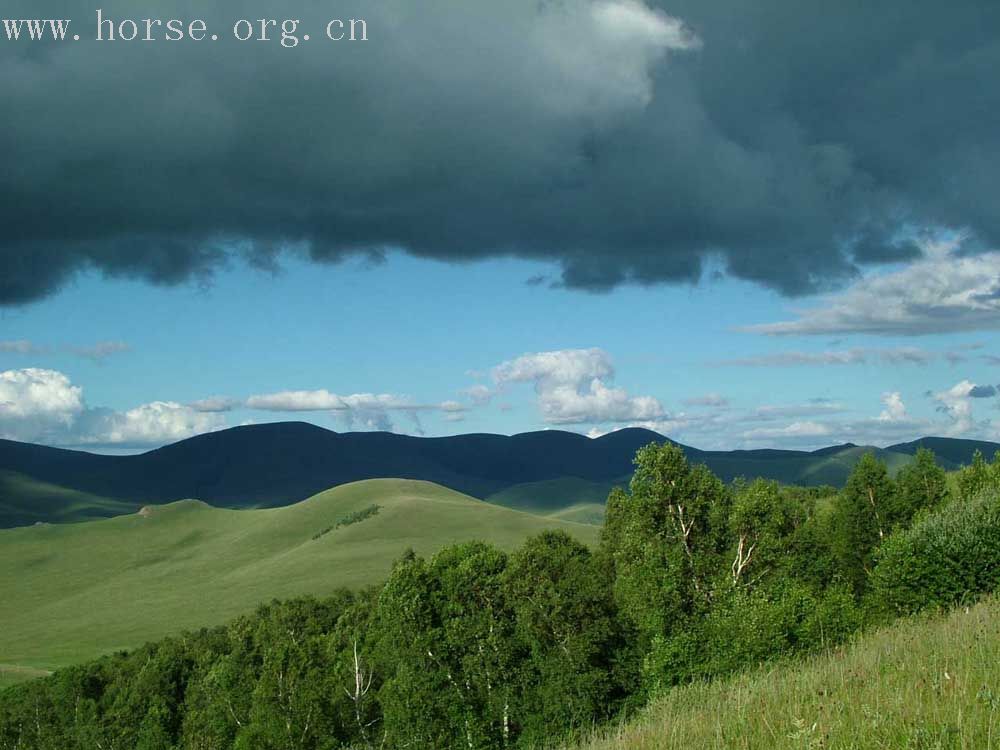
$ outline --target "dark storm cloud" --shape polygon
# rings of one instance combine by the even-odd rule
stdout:
[[[906,233],[925,226],[969,227],[983,247],[1000,242],[1000,86],[1000,4],[989,0],[946,4],[924,0],[822,3],[817,0],[680,0],[660,3],[656,15],[634,1],[474,2],[283,3],[281,13],[301,18],[314,40],[293,50],[271,43],[93,43],[92,3],[7,2],[3,16],[56,15],[72,19],[85,41],[56,45],[0,40],[0,152],[5,156],[0,176],[0,305],[24,303],[47,295],[83,268],[167,284],[207,275],[236,256],[271,269],[290,251],[327,263],[360,253],[375,259],[396,246],[418,256],[456,262],[509,254],[556,263],[564,286],[604,291],[622,283],[650,284],[698,279],[706,256],[721,258],[729,273],[793,294],[831,287],[857,274],[859,264],[911,259],[916,251]],[[202,17],[226,37],[234,19],[259,18],[261,5],[230,1],[222,11],[174,0],[154,4],[157,17]],[[326,19],[366,17],[371,42],[349,44],[320,41]],[[141,18],[149,14],[123,2],[103,5],[107,16]]]
[[[991,385],[977,385],[972,387],[968,394],[970,398],[991,398],[997,395],[997,390],[995,386]]]

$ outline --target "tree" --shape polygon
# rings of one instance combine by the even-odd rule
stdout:
[[[884,463],[875,458],[871,452],[867,452],[859,460],[837,500],[834,522],[834,546],[844,576],[858,595],[865,589],[868,576],[874,564],[874,552],[888,532],[894,500],[895,488]]]
[[[1000,489],[1000,451],[995,454],[993,464],[986,462],[981,452],[977,449],[974,453],[972,461],[970,465],[962,468],[958,475],[957,481],[961,498],[968,501],[978,497],[986,491]]]
[[[512,665],[514,661],[512,632],[515,624],[503,593],[502,578],[507,562],[505,554],[483,543],[469,543],[444,549],[428,563],[416,557],[397,565],[378,599],[379,663],[387,677],[378,695],[384,714],[386,745],[428,748],[503,748],[511,738]]]
[[[792,530],[792,514],[788,504],[782,496],[777,482],[759,479],[749,484],[740,484],[735,494],[729,520],[732,547],[730,571],[732,587],[749,586],[759,581],[770,569]]]
[[[717,570],[725,547],[729,497],[724,485],[704,466],[690,466],[681,448],[674,444],[650,444],[639,450],[635,460],[636,470],[627,493],[618,489],[609,496],[604,530],[602,534],[602,554],[606,556],[613,572],[615,597],[623,615],[637,630],[646,648],[653,638],[667,634],[694,613],[708,606],[711,594],[711,581]]]
[[[896,478],[897,491],[892,520],[895,524],[907,527],[918,512],[925,509],[935,509],[946,499],[948,492],[946,475],[943,469],[937,465],[933,452],[920,446],[917,451],[913,461],[902,468]]]
[[[529,539],[513,557],[504,578],[504,586],[516,618],[516,634],[521,647],[517,694],[519,698],[516,716],[520,731],[520,746],[541,747],[566,731],[589,726],[596,718],[607,717],[615,710],[621,695],[614,668],[617,654],[622,643],[610,586],[587,547],[563,532],[547,531]]]

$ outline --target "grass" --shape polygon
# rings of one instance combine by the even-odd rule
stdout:
[[[426,556],[451,543],[480,538],[510,550],[541,529],[561,528],[588,543],[596,543],[597,527],[543,518],[485,503],[431,483],[405,480],[371,480],[338,487],[291,506],[257,510],[220,510],[192,500],[150,507],[139,513],[99,521],[0,530],[0,600],[2,604],[0,663],[39,670],[52,669],[188,629],[221,623],[274,598],[328,594],[340,586],[358,587],[384,580],[392,564],[408,547]],[[379,513],[314,539],[314,534],[378,503]]]
[[[567,477],[515,485],[487,497],[486,501],[502,506],[535,514],[598,525],[602,524],[606,499],[612,488],[616,486],[628,486],[630,477],[626,476],[614,481],[598,482],[572,477]]]
[[[711,750],[833,750],[945,750],[997,750],[1000,746],[1000,599],[993,598],[969,609],[959,609],[946,616],[906,620],[861,638],[855,645],[806,660],[782,662],[725,680],[675,689],[656,701],[637,719],[580,746],[576,750]]]
[[[599,503],[579,503],[557,511],[547,514],[548,518],[587,524],[598,526],[602,526],[604,522],[606,507],[604,501]]]
[[[0,690],[11,685],[28,680],[46,676],[51,673],[47,670],[44,670],[27,667],[3,664],[0,664]]]
[[[134,512],[138,508],[137,504],[111,499],[37,480],[13,471],[0,470],[0,526],[26,526],[38,522],[52,522],[61,523],[88,520]]]

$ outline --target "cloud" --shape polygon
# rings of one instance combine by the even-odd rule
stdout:
[[[817,352],[790,351],[721,361],[715,364],[728,366],[773,367],[849,365],[861,365],[879,361],[884,364],[913,364],[924,365],[933,361],[940,355],[913,347],[901,347],[892,349],[862,348],[855,348],[844,350],[830,350]]]
[[[729,400],[717,393],[711,393],[702,396],[685,399],[682,403],[686,406],[697,406],[723,408],[729,405]]]
[[[309,391],[287,391],[251,396],[246,401],[247,408],[269,411],[285,411],[289,412],[306,411],[340,410],[349,408],[342,398],[324,389]]]
[[[23,304],[46,296],[86,270],[167,285],[205,277],[238,257],[265,269],[292,253],[323,263],[399,248],[416,256],[455,261],[514,256],[551,263],[560,285],[586,289],[697,280],[707,256],[720,259],[727,273],[792,294],[820,292],[855,278],[863,264],[912,260],[917,251],[905,231],[913,227],[968,227],[984,247],[1000,247],[1000,197],[992,184],[1000,158],[1000,130],[989,126],[997,106],[992,90],[1000,58],[1000,9],[990,0],[972,0],[948,8],[899,0],[859,4],[766,0],[737,4],[716,0],[596,0],[468,2],[389,0],[364,5],[371,42],[337,46],[319,41],[291,50],[255,41],[253,55],[225,33],[235,17],[256,18],[253,4],[240,0],[198,8],[224,39],[209,45],[14,44],[0,46],[0,98],[19,103],[0,121],[0,149],[7,157],[0,178],[0,305]],[[329,13],[328,2],[302,0],[295,12],[317,38]],[[89,26],[94,5],[66,0],[59,12]],[[162,0],[156,11],[163,18],[189,16],[189,3]],[[36,0],[12,0],[4,7],[13,18],[35,13]],[[108,86],[128,97],[108,104]]]
[[[0,372],[0,438],[19,440],[37,440],[68,429],[85,408],[82,389],[73,385],[67,376],[57,371],[33,368]]]
[[[812,421],[805,421],[801,422],[795,422],[783,427],[765,428],[758,428],[744,433],[743,438],[750,442],[763,440],[768,441],[784,441],[791,440],[798,442],[807,439],[826,438],[832,434],[831,426]]]
[[[214,396],[188,403],[187,406],[197,412],[212,413],[219,413],[228,412],[243,406],[240,400],[222,396]]]
[[[284,412],[389,410],[422,411],[433,410],[454,411],[466,408],[456,402],[450,401],[439,404],[418,404],[405,397],[391,394],[361,393],[341,396],[325,389],[313,390],[286,391],[250,396],[245,403],[246,408],[268,411],[279,411]]]
[[[5,341],[0,341],[0,353],[12,353],[28,355],[29,354],[38,354],[47,353],[47,349],[39,346],[28,340],[7,340]]]
[[[723,410],[670,414],[656,420],[638,420],[611,428],[596,426],[587,433],[595,437],[624,426],[650,429],[683,443],[707,450],[777,448],[811,450],[847,442],[864,445],[886,446],[928,435],[938,435],[993,440],[1000,438],[1000,430],[988,419],[975,419],[972,394],[978,387],[969,381],[963,381],[948,389],[928,394],[937,405],[938,418],[932,419],[911,415],[900,391],[892,391],[881,394],[881,410],[873,416],[854,416],[854,411],[835,401],[816,399],[804,404],[771,404],[750,409],[732,408]]]
[[[159,445],[224,427],[224,422],[218,415],[201,413],[192,408],[171,402],[152,402],[123,412],[87,406],[82,388],[73,384],[68,376],[58,371],[33,368],[0,372],[0,438],[65,446],[99,446],[144,447]]]
[[[90,346],[73,346],[67,347],[69,352],[78,357],[100,363],[112,355],[130,351],[131,349],[130,345],[123,341],[100,341]]]
[[[970,398],[991,398],[997,395],[997,388],[992,385],[976,385],[970,390],[968,394]]]
[[[460,391],[461,394],[466,396],[477,406],[488,404],[492,399],[495,394],[488,386],[481,384],[476,384]]]
[[[500,388],[513,383],[533,383],[542,417],[548,424],[573,424],[619,422],[657,419],[665,416],[665,410],[656,398],[649,396],[631,396],[623,389],[610,386],[614,371],[610,356],[601,349],[593,348],[530,353],[500,364],[493,369],[493,379]]]
[[[339,395],[323,389],[308,391],[285,391],[252,396],[244,402],[245,408],[276,412],[307,412],[326,411],[335,413],[348,429],[357,428],[393,431],[395,426],[389,413],[394,411],[404,413],[412,421],[416,435],[424,432],[419,415],[426,412],[437,412],[443,414],[446,421],[453,422],[461,421],[469,407],[454,400],[448,400],[438,403],[419,403],[400,395],[363,393],[347,395]]]
[[[888,392],[883,395],[882,401],[885,407],[877,419],[883,422],[900,422],[907,421],[909,417],[904,403],[899,392]]]
[[[92,410],[82,415],[78,427],[63,444],[67,445],[90,446],[146,447],[156,446],[225,428],[227,423],[218,414],[203,412],[175,402],[156,401],[121,412],[100,409]]]
[[[847,442],[864,445],[885,445],[914,439],[922,435],[939,433],[942,425],[910,417],[900,392],[888,392],[881,395],[882,410],[877,416],[857,419],[826,419],[818,418],[799,420],[780,426],[756,428],[740,433],[738,438],[747,448],[779,447],[809,450]],[[824,416],[818,412],[815,417]]]
[[[972,393],[976,390],[977,386],[969,380],[964,380],[949,389],[933,394],[934,400],[938,402],[938,411],[946,415],[952,421],[944,432],[945,436],[954,437],[966,435],[973,432],[979,427],[974,418],[971,401],[973,397]]]
[[[916,335],[950,333],[975,330],[1000,329],[1000,253],[988,253],[972,257],[958,255],[961,239],[949,242],[925,245],[926,257],[900,270],[865,277],[841,293],[828,296],[822,306],[800,311],[796,320],[751,326],[748,331],[775,336],[856,333],[891,335]]]
[[[91,360],[98,363],[115,354],[130,351],[131,347],[126,342],[120,341],[100,341],[92,345],[87,346],[69,345],[62,347],[63,351],[78,357]],[[0,353],[13,353],[27,355],[47,355],[52,354],[54,350],[50,347],[37,344],[27,340],[0,341]]]
[[[849,411],[842,405],[835,402],[820,402],[816,403],[782,405],[764,405],[753,409],[738,417],[737,421],[749,422],[770,421],[793,418],[811,417],[843,413]]]

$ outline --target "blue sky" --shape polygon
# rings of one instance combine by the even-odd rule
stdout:
[[[430,436],[478,431],[508,433],[556,427],[594,434],[632,424],[645,425],[700,448],[813,447],[846,440],[886,444],[931,432],[992,438],[990,419],[996,399],[941,396],[963,382],[983,388],[1000,380],[1000,371],[988,358],[995,350],[996,334],[983,330],[928,332],[918,326],[902,335],[852,331],[774,336],[744,328],[797,319],[794,310],[837,306],[823,297],[788,299],[755,284],[710,274],[697,285],[623,286],[605,294],[526,283],[553,272],[548,265],[512,259],[448,265],[394,253],[382,264],[355,261],[325,266],[287,258],[274,273],[236,262],[199,282],[163,287],[86,272],[53,296],[0,314],[0,371],[42,370],[60,373],[80,395],[75,414],[7,422],[6,436],[101,450],[136,450],[205,430],[245,423],[301,419],[338,430],[380,428]],[[98,429],[80,410],[108,419],[159,401],[182,412],[133,414],[140,428]],[[361,400],[355,408],[329,408],[329,399],[367,393],[383,401]],[[558,370],[574,352],[583,352],[584,370]],[[265,408],[248,408],[248,398],[287,394]],[[907,272],[905,265],[872,269],[870,278]],[[521,374],[503,373],[502,365],[519,362]],[[594,393],[595,375],[613,403]],[[554,352],[542,369],[531,358]],[[567,406],[566,393],[584,396]],[[204,404],[215,396],[225,404]]]

